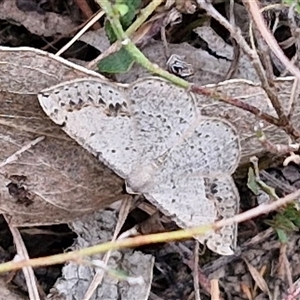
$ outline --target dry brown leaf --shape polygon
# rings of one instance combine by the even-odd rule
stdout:
[[[36,96],[32,95],[22,95],[7,93],[0,93],[0,161],[3,161],[30,142],[40,136],[45,136],[45,139],[20,155],[18,160],[8,164],[0,169],[0,210],[12,216],[11,222],[16,225],[48,224],[71,220],[75,217],[104,207],[112,202],[121,198],[123,181],[110,170],[102,164],[91,154],[86,151],[65,134],[60,128],[48,119],[39,106]],[[28,192],[28,197],[31,203],[27,203],[18,198],[12,191],[10,183]],[[15,180],[16,176],[22,177],[22,181],[19,186],[12,178],[12,175]]]
[[[36,94],[45,88],[70,79],[82,77],[91,76],[104,79],[104,77],[96,73],[52,54],[36,49],[28,47],[23,47],[13,48],[0,46],[0,83],[1,81],[0,91],[22,94]]]
[[[245,262],[251,275],[253,279],[257,285],[264,293],[268,295],[269,299],[272,299],[272,297],[269,289],[267,283],[258,270],[256,270],[245,258],[244,260]]]
[[[2,162],[26,145],[42,135],[45,139],[21,154],[16,161],[7,164],[0,169],[0,211],[11,216],[11,224],[22,226],[41,224],[50,224],[66,222],[90,212],[102,208],[116,200],[122,198],[122,191],[123,181],[110,170],[102,164],[91,154],[86,151],[70,138],[44,114],[37,100],[36,93],[47,86],[75,77],[91,76],[100,77],[100,75],[42,51],[29,48],[16,48],[0,47],[0,78],[1,84],[0,91],[0,158]]]
[[[77,25],[72,22],[70,18],[66,16],[62,16],[55,13],[48,12],[44,14],[40,14],[37,12],[31,11],[33,12],[19,10],[17,6],[15,0],[4,0],[0,2],[0,19],[3,20],[13,21],[14,24],[22,25],[26,28],[32,33],[37,35],[46,36],[55,36],[61,34],[66,34],[72,31]]]
[[[247,298],[249,300],[253,300],[252,294],[250,289],[248,285],[242,282],[240,285],[241,287],[241,289],[243,293]]]

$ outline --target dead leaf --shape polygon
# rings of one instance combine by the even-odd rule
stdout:
[[[258,270],[256,270],[245,258],[244,260],[245,262],[251,275],[253,279],[257,285],[261,290],[262,291],[269,296],[269,299],[272,299],[272,297],[269,289],[267,283]]]
[[[39,106],[36,96],[32,95],[22,95],[7,93],[0,93],[1,104],[0,109],[0,161],[3,161],[34,139],[40,136],[45,136],[45,139],[20,155],[18,160],[7,164],[0,169],[0,211],[9,214],[14,225],[25,226],[39,224],[50,224],[68,221],[82,215],[104,207],[116,200],[122,198],[122,191],[123,181],[110,170],[102,164],[91,154],[86,151],[70,138],[56,125],[48,119]],[[10,192],[8,185],[14,182],[16,176],[23,178],[22,184],[31,195],[31,203],[28,205],[19,201]]]
[[[54,36],[62,34],[66,34],[70,32],[77,26],[70,18],[66,16],[62,16],[55,13],[49,12],[43,14],[33,11],[25,11],[19,10],[16,5],[16,1],[8,0],[2,0],[0,3],[0,20],[10,20],[17,24],[22,25],[30,31],[31,33],[47,37],[48,36]]]
[[[23,47],[13,48],[0,46],[0,83],[1,81],[0,91],[22,94],[36,94],[45,88],[73,78],[77,78],[89,76],[95,77],[103,79],[104,77],[97,73],[89,70],[76,64],[70,62],[62,58],[38,49],[27,47]]]
[[[252,294],[250,289],[248,285],[242,282],[241,281],[240,287],[241,285],[241,289],[244,295],[246,296],[248,300],[253,300]]]
[[[0,77],[1,85],[0,102],[0,158],[2,162],[26,145],[39,137],[44,135],[45,139],[21,154],[17,160],[7,164],[0,169],[0,211],[11,216],[11,224],[21,226],[61,223],[69,221],[77,217],[104,207],[116,200],[122,198],[122,191],[123,181],[70,138],[46,116],[40,107],[36,95],[40,90],[52,84],[56,84],[69,78],[89,76],[101,77],[100,75],[43,51],[25,47],[19,48],[0,47]],[[23,201],[27,199],[31,201]]]
[[[89,45],[90,45],[100,51],[101,53],[108,49],[110,45],[110,42],[106,34],[105,29],[106,28],[101,28],[99,29],[85,32],[82,36],[77,39]]]

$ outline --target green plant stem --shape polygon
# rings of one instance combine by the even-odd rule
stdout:
[[[119,15],[117,11],[113,7],[110,1],[104,0],[97,0],[97,1],[105,13],[107,17],[110,22],[116,36],[119,41],[121,41],[122,45],[134,59],[137,63],[141,65],[150,72],[158,75],[163,78],[164,78],[177,85],[186,89],[190,88],[190,84],[186,81],[162,69],[156,64],[152,64],[136,46],[132,42],[124,31],[121,24],[119,20]]]
[[[156,1],[152,1],[143,9],[142,9],[139,15],[135,21],[130,26],[126,31],[127,36],[131,36],[147,19],[154,11],[163,1],[164,0],[154,0]]]

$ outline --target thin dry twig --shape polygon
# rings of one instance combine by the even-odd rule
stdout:
[[[219,100],[249,112],[253,114],[259,118],[259,119],[264,120],[271,124],[276,125],[274,126],[280,127],[293,137],[296,138],[300,137],[300,132],[296,129],[290,124],[283,125],[279,119],[272,116],[268,114],[263,112],[256,107],[242,101],[236,98],[233,98],[226,95],[207,88],[195,85],[191,85],[190,91],[197,94],[206,96],[211,97],[214,99]]]
[[[253,246],[255,246],[264,242],[270,239],[274,234],[275,236],[275,230],[271,227],[266,230],[262,232],[259,233],[250,239],[244,242],[240,247],[239,251],[237,251],[236,255],[232,256],[223,256],[215,260],[210,263],[207,263],[204,267],[203,265],[203,270],[204,274],[210,274],[221,268],[223,268],[227,265],[234,263],[235,260],[241,257],[243,253]]]
[[[264,37],[261,32],[261,28],[257,28],[257,36],[259,43],[260,47],[263,51],[265,55],[262,55],[262,59],[264,60],[265,67],[267,71],[263,77],[260,77],[262,86],[266,92],[274,108],[275,109],[280,121],[283,124],[288,124],[290,123],[288,118],[285,114],[283,109],[278,98],[277,94],[272,90],[271,86],[274,86],[273,81],[273,72],[270,59],[268,54],[268,50],[266,47],[266,41],[261,38],[265,38]],[[255,43],[252,34],[252,20],[250,23],[251,38],[251,42],[252,48],[256,51]],[[261,15],[261,12],[259,10],[255,13]],[[253,16],[249,10],[250,9],[248,9],[249,13],[252,17],[253,19]],[[247,9],[249,7],[247,5],[246,7]],[[263,20],[262,16],[261,17]]]
[[[295,113],[295,108],[299,94],[300,90],[299,89],[299,80],[296,78],[295,77],[292,88],[290,97],[289,102],[288,118],[290,119],[292,118],[294,111]]]
[[[268,45],[277,57],[285,66],[289,71],[299,79],[300,79],[300,72],[298,68],[293,65],[290,61],[285,55],[279,46],[277,42],[274,37],[267,28],[265,24],[264,20],[260,12],[259,13],[259,8],[258,4],[256,0],[249,1],[247,0],[243,0],[244,5],[248,8],[251,13],[251,15],[256,24],[258,28],[258,29]]]
[[[266,79],[264,69],[258,56],[256,52],[252,49],[250,47],[242,35],[240,28],[236,27],[229,23],[227,19],[220,14],[213,6],[209,1],[203,0],[197,0],[197,2],[201,8],[203,8],[210,16],[216,20],[229,31],[231,37],[235,39],[237,43],[248,57],[251,61],[259,77],[262,81],[266,81]]]
[[[201,300],[200,294],[199,281],[198,264],[199,266],[199,241],[196,240],[195,243],[194,254],[194,258],[193,275],[193,280],[195,296],[194,299],[197,300]]]
[[[220,300],[220,295],[219,284],[218,279],[213,279],[210,281],[211,285],[211,300]]]
[[[121,206],[119,213],[119,217],[118,222],[116,226],[114,234],[111,241],[115,241],[120,232],[120,231],[126,220],[132,204],[132,198],[130,195],[128,198],[123,200]],[[104,269],[97,269],[97,271],[89,287],[84,296],[84,300],[88,300],[92,298],[93,294],[97,288],[101,283],[105,274]],[[106,267],[107,266],[109,259],[111,255],[111,251],[110,251],[105,254],[105,255],[103,259],[103,263]]]
[[[286,144],[275,144],[268,140],[266,136],[263,131],[263,126],[262,122],[259,122],[258,124],[254,126],[254,131],[256,132],[256,136],[260,143],[263,145],[264,149],[265,149],[272,153],[281,154],[281,155],[293,152],[299,150],[299,144],[295,144],[289,143],[288,145]]]
[[[282,244],[280,248],[279,261],[279,275],[283,280],[286,279],[289,286],[289,288],[291,288],[293,284],[291,267],[287,256],[287,244]]]
[[[296,22],[295,15],[295,8],[297,4],[296,3],[292,3],[289,8],[288,17],[289,25],[292,37],[292,42],[294,42],[296,48],[296,52],[295,56],[298,56],[299,51],[300,47],[300,41],[299,37],[300,37],[299,29]]]
[[[22,268],[28,290],[28,292],[30,300],[40,300],[39,292],[38,291],[37,282],[32,267],[31,268],[30,266]],[[24,259],[28,260],[29,256],[21,235],[18,229],[10,225],[10,224],[7,217],[4,213],[3,215],[8,225],[12,235],[16,248],[18,256],[18,259]]]
[[[241,52],[240,50],[240,46],[237,44],[236,40],[231,37],[231,41],[233,49],[233,58],[231,62],[230,66],[225,76],[224,80],[228,80],[232,78],[236,72],[237,70]],[[229,7],[229,20],[231,25],[234,26],[235,26],[235,22],[234,5],[235,5],[234,0],[230,0]]]
[[[77,5],[80,9],[85,17],[88,19],[92,17],[93,15],[93,13],[91,9],[86,0],[75,0],[75,1]],[[99,23],[97,23],[98,20],[92,24],[94,30],[100,29],[101,27]]]
[[[91,18],[87,23],[72,39],[55,54],[57,56],[59,56],[73,45],[83,34],[99,20],[104,14],[104,12],[102,11],[100,11],[96,13],[94,17]]]
[[[79,250],[47,257],[38,258],[14,262],[9,262],[0,264],[0,272],[5,272],[19,269],[25,267],[30,266],[34,267],[51,265],[61,263],[72,260],[74,261],[83,256],[89,256],[111,250],[140,246],[146,244],[152,244],[162,242],[167,242],[176,240],[180,240],[197,236],[205,232],[206,234],[211,229],[217,230],[222,227],[231,225],[235,223],[240,223],[270,212],[274,211],[287,204],[300,198],[300,189],[284,197],[270,203],[264,203],[252,209],[229,218],[223,219],[213,224],[199,227],[164,233],[152,234],[144,236],[140,236],[123,240],[118,240],[114,242],[110,242],[100,245],[94,246]]]
[[[240,28],[233,26],[229,23],[227,19],[222,16],[212,5],[209,1],[205,0],[197,0],[197,2],[209,15],[215,19],[229,31],[231,35],[236,41],[251,61],[261,81],[261,85],[267,94],[278,115],[279,119],[276,123],[282,127],[288,132],[290,133],[294,132],[293,136],[299,136],[296,131],[290,123],[281,106],[278,100],[277,96],[270,87],[263,67],[259,58],[258,54],[252,49],[250,47],[242,35]],[[257,115],[259,113],[256,109],[256,114],[251,107],[251,110],[245,109]],[[262,116],[262,118],[266,120],[265,117],[269,116]],[[244,4],[250,2],[245,0]],[[272,124],[276,125],[276,124],[271,121]]]
[[[219,100],[249,112],[253,114],[263,120],[267,121],[267,122],[280,127],[280,123],[278,119],[268,114],[263,112],[256,107],[242,101],[236,98],[233,98],[226,95],[204,87],[195,85],[191,85],[190,90],[192,92],[196,94],[207,96],[217,100]],[[291,133],[294,134],[295,132]],[[299,135],[300,137],[300,132]]]
[[[259,215],[271,213],[269,212],[274,211],[287,204],[300,198],[300,189],[298,189],[298,190],[284,197],[270,203],[264,203],[254,208],[230,218],[224,219],[219,221],[215,223],[213,227],[216,229],[221,228],[224,226],[230,225],[236,223],[240,223],[254,218],[259,216]]]
[[[71,37],[72,36],[79,30],[85,26],[91,20],[88,20],[78,26],[74,28],[70,31],[68,33],[61,35],[53,40],[54,41],[49,42],[43,47],[40,49],[45,51],[51,48],[55,49],[57,49],[53,46],[61,40],[65,38]]]
[[[250,40],[252,48],[256,51],[257,51],[256,46],[254,35],[254,31],[255,31],[255,35],[258,47],[260,48],[261,53],[260,58],[265,67],[266,75],[267,78],[270,85],[273,86],[274,79],[273,68],[271,58],[269,53],[269,49],[266,43],[261,35],[259,31],[255,26],[254,30],[253,31],[252,20],[250,23]]]
[[[188,259],[186,258],[184,254],[182,254],[181,246],[180,244],[178,248],[181,250],[176,250],[176,252],[180,253],[183,259],[183,261],[193,272],[197,272],[198,273],[197,275],[198,281],[205,292],[209,294],[211,289],[210,282],[208,278],[204,273],[198,264],[196,271],[194,268],[195,266],[193,259],[192,260],[192,255],[187,255],[189,256]],[[186,250],[184,250],[186,255],[186,253],[190,254],[188,249]]]

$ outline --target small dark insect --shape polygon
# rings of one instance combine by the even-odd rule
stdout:
[[[27,178],[23,175],[12,175],[8,177],[11,181],[7,186],[9,194],[16,199],[18,204],[22,204],[26,207],[27,207],[33,203],[32,199],[34,199],[32,195],[27,189],[24,185],[25,182]]]

